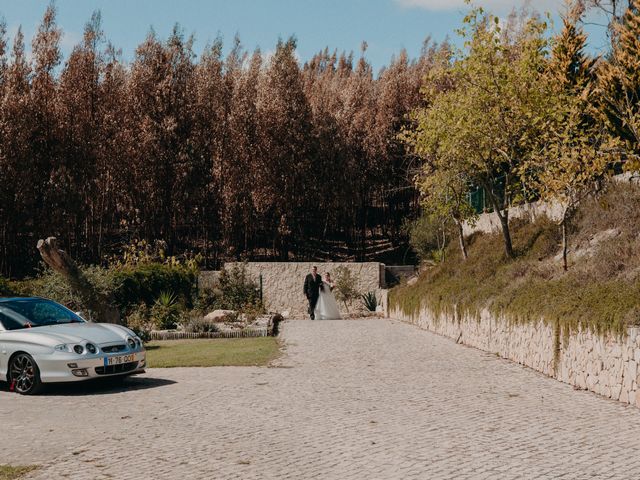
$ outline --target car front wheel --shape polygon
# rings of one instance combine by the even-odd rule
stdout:
[[[9,368],[9,379],[10,388],[20,394],[25,395],[31,395],[37,393],[41,387],[40,373],[37,365],[33,358],[29,354],[21,353],[12,358]]]

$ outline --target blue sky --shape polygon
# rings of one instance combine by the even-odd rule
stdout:
[[[413,57],[419,53],[423,40],[429,35],[438,42],[449,36],[454,41],[456,37],[454,32],[467,8],[462,0],[156,0],[57,0],[58,22],[65,32],[61,48],[66,56],[81,37],[84,25],[94,10],[101,10],[105,34],[114,45],[122,49],[124,58],[130,60],[133,56],[135,48],[145,37],[151,26],[164,39],[177,21],[187,34],[195,34],[195,49],[198,54],[206,44],[220,34],[228,47],[236,33],[240,35],[243,45],[250,50],[259,45],[264,52],[272,51],[279,37],[297,36],[298,42],[298,53],[301,60],[305,60],[324,47],[357,52],[363,39],[369,43],[368,57],[376,70],[388,63],[392,55],[404,47]],[[50,0],[0,0],[0,16],[4,17],[11,36],[21,24],[29,43]],[[477,3],[500,15],[506,15],[513,6],[522,4],[522,0],[478,0]],[[603,28],[590,27],[592,50],[601,50],[606,44]],[[540,9],[556,12],[563,6],[563,0],[536,0],[530,4]]]

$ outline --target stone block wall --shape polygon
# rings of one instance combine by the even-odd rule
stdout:
[[[517,324],[504,317],[496,317],[486,310],[481,311],[479,317],[456,314],[455,309],[452,314],[437,316],[425,305],[417,314],[408,315],[396,307],[390,310],[390,316],[452,339],[460,343],[493,353],[536,370],[558,380],[621,402],[640,407],[640,374],[638,366],[640,362],[640,328],[629,328],[626,335],[619,337],[612,334],[600,335],[586,329],[566,335],[561,331],[557,333],[555,327],[542,321]]]
[[[359,292],[364,293],[371,291],[376,292],[377,296],[385,302],[387,297],[384,289],[385,265],[377,262],[349,263],[278,262],[250,262],[245,264],[239,263],[226,263],[224,268],[231,268],[235,265],[244,265],[249,276],[257,282],[262,275],[263,296],[267,309],[274,312],[287,313],[290,318],[306,318],[308,304],[303,293],[303,286],[305,277],[310,271],[313,265],[318,266],[318,272],[322,274],[329,272],[335,280],[337,267],[343,266],[349,269],[356,280],[356,287]],[[351,311],[359,307],[362,302],[358,301],[348,309]],[[383,303],[383,309],[387,305]],[[340,304],[341,309],[345,308]]]
[[[537,201],[520,205],[509,208],[509,219],[526,219],[533,222],[539,217],[543,215],[554,221],[561,220],[563,207],[559,202],[547,202]],[[476,222],[470,224],[465,222],[463,225],[463,235],[468,236],[476,232],[487,233],[499,232],[501,228],[499,220],[494,212],[487,212],[479,215]],[[615,182],[640,184],[640,179],[637,172],[627,172],[627,173],[616,175],[612,178]]]

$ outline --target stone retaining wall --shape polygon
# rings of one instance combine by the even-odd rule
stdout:
[[[407,315],[396,307],[391,309],[390,316],[452,339],[456,341],[500,356],[527,366],[565,383],[635,406],[640,407],[640,394],[637,389],[640,379],[638,368],[640,361],[640,328],[629,328],[626,336],[619,338],[612,334],[599,335],[591,331],[583,330],[567,335],[541,320],[537,322],[517,324],[503,317],[496,318],[488,310],[483,310],[479,317],[454,314],[437,316],[427,307],[423,307],[418,315]]]
[[[268,311],[286,314],[290,317],[306,318],[308,304],[303,293],[303,286],[305,277],[310,271],[312,266],[316,264],[319,273],[329,272],[335,280],[337,267],[343,266],[349,269],[356,280],[356,287],[359,292],[364,293],[371,291],[376,292],[377,297],[386,302],[385,285],[385,265],[377,262],[349,263],[278,262],[249,262],[244,264],[240,263],[226,263],[224,268],[231,268],[235,265],[244,265],[248,274],[257,282],[262,275],[263,297]],[[361,301],[357,301],[354,305],[350,306],[350,310],[360,307]],[[382,306],[386,309],[386,303]]]
[[[562,214],[562,205],[557,202],[547,202],[537,201],[520,205],[509,207],[509,219],[526,219],[532,222],[541,216],[545,216],[554,221],[560,221]],[[474,223],[470,224],[466,222],[463,225],[463,235],[468,236],[477,232],[490,234],[501,230],[501,225],[495,212],[489,212],[480,214]],[[612,178],[615,182],[640,184],[640,179],[637,173],[628,173],[616,175]]]

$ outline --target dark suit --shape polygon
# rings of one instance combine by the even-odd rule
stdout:
[[[322,284],[322,280],[320,274],[316,274],[314,281],[313,274],[309,273],[305,278],[304,287],[304,293],[307,298],[309,302],[309,307],[308,311],[312,321],[315,317],[314,312],[317,301],[318,301],[319,293]]]

